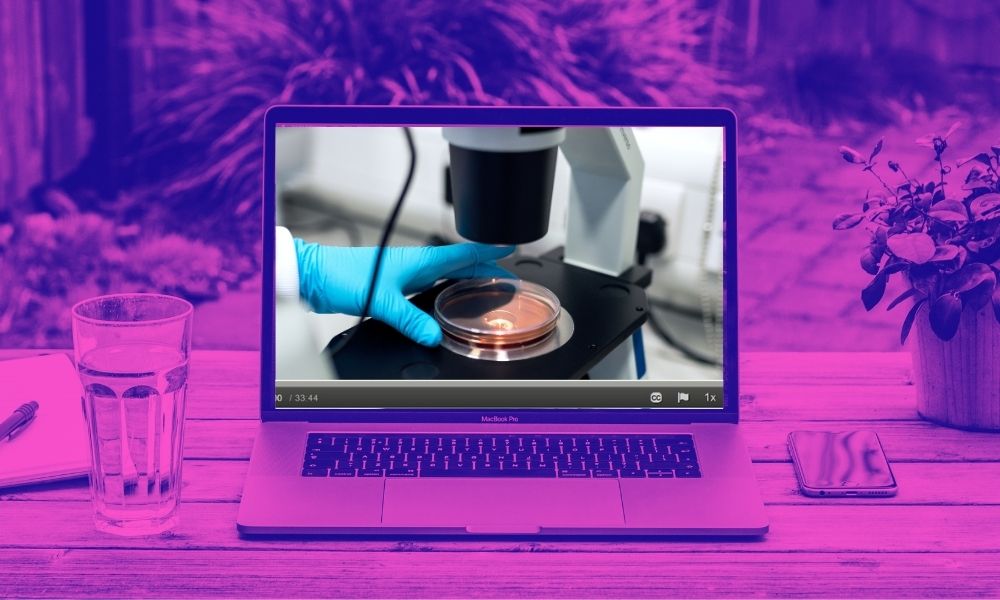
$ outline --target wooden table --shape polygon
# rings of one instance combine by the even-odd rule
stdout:
[[[237,536],[235,520],[257,415],[256,353],[202,351],[194,354],[190,386],[181,526],[162,537],[129,539],[94,531],[84,481],[0,491],[0,596],[389,596],[393,597],[682,596],[969,596],[1000,596],[1000,435],[964,432],[934,426],[916,418],[908,355],[876,353],[818,354],[749,354],[741,361],[743,426],[771,521],[771,533],[762,540],[593,541],[245,540]],[[799,494],[784,442],[788,431],[801,428],[832,429],[873,428],[880,434],[901,486],[893,499],[809,499]],[[20,357],[25,351],[7,351],[0,358]]]

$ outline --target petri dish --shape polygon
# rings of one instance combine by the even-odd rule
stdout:
[[[435,316],[445,335],[465,345],[475,348],[498,349],[516,348],[540,343],[547,339],[555,329],[561,313],[560,301],[552,292],[543,286],[522,280],[494,278],[467,280],[453,284],[440,293],[435,302]]]

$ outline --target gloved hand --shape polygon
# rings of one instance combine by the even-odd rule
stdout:
[[[409,302],[405,296],[424,290],[443,278],[515,277],[511,273],[496,265],[495,261],[511,254],[515,248],[469,243],[435,247],[387,247],[384,252],[378,281],[370,308],[370,316],[386,323],[420,344],[433,347],[441,342],[442,332],[435,319]],[[300,294],[316,312],[360,315],[365,303],[378,249],[374,247],[331,247],[295,239],[300,281]]]

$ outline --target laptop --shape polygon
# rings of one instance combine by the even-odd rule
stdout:
[[[265,116],[263,242],[264,256],[260,420],[237,520],[240,534],[436,536],[762,536],[769,523],[739,427],[737,337],[736,120],[728,109],[275,106]],[[443,241],[512,245],[518,250],[495,264],[511,277],[444,279],[414,291],[408,300],[442,324],[442,344],[419,345],[381,321],[340,315],[316,317],[283,298],[291,269],[279,265],[283,236],[316,234],[279,210],[279,193],[310,188],[317,199],[315,220],[338,224],[325,243],[362,245],[354,226],[365,221],[384,233],[396,227],[390,246],[409,235],[418,243],[433,243],[420,236],[441,224]],[[722,364],[694,371],[649,354],[652,298],[669,297],[713,271],[722,285],[695,289],[717,298]],[[696,236],[696,258],[685,267],[683,248],[661,263],[635,259],[641,206],[657,201],[658,171],[672,169],[687,177],[699,169],[717,173],[715,214],[708,193],[681,194],[687,216],[699,211],[706,227],[667,227],[679,236]],[[696,160],[691,131],[717,139],[716,159]],[[678,148],[685,165],[663,165],[657,148]]]

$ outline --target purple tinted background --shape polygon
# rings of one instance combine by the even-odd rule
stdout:
[[[857,294],[868,278],[857,263],[865,237],[831,231],[834,215],[855,209],[870,181],[843,163],[835,149],[841,144],[865,147],[885,135],[887,156],[905,164],[912,175],[930,169],[930,155],[912,141],[961,119],[965,125],[950,140],[956,159],[995,143],[1000,61],[991,47],[1000,32],[1000,8],[986,1],[948,5],[928,0],[889,0],[877,3],[784,0],[739,2],[614,0],[482,2],[192,0],[146,3],[9,0],[0,4],[0,98],[0,137],[0,347],[69,347],[69,306],[79,299],[108,291],[154,290],[181,295],[195,302],[199,348],[255,348],[259,309],[260,166],[262,113],[272,103],[684,106],[731,106],[740,117],[741,333],[744,350],[896,350],[900,315],[864,311]]]

